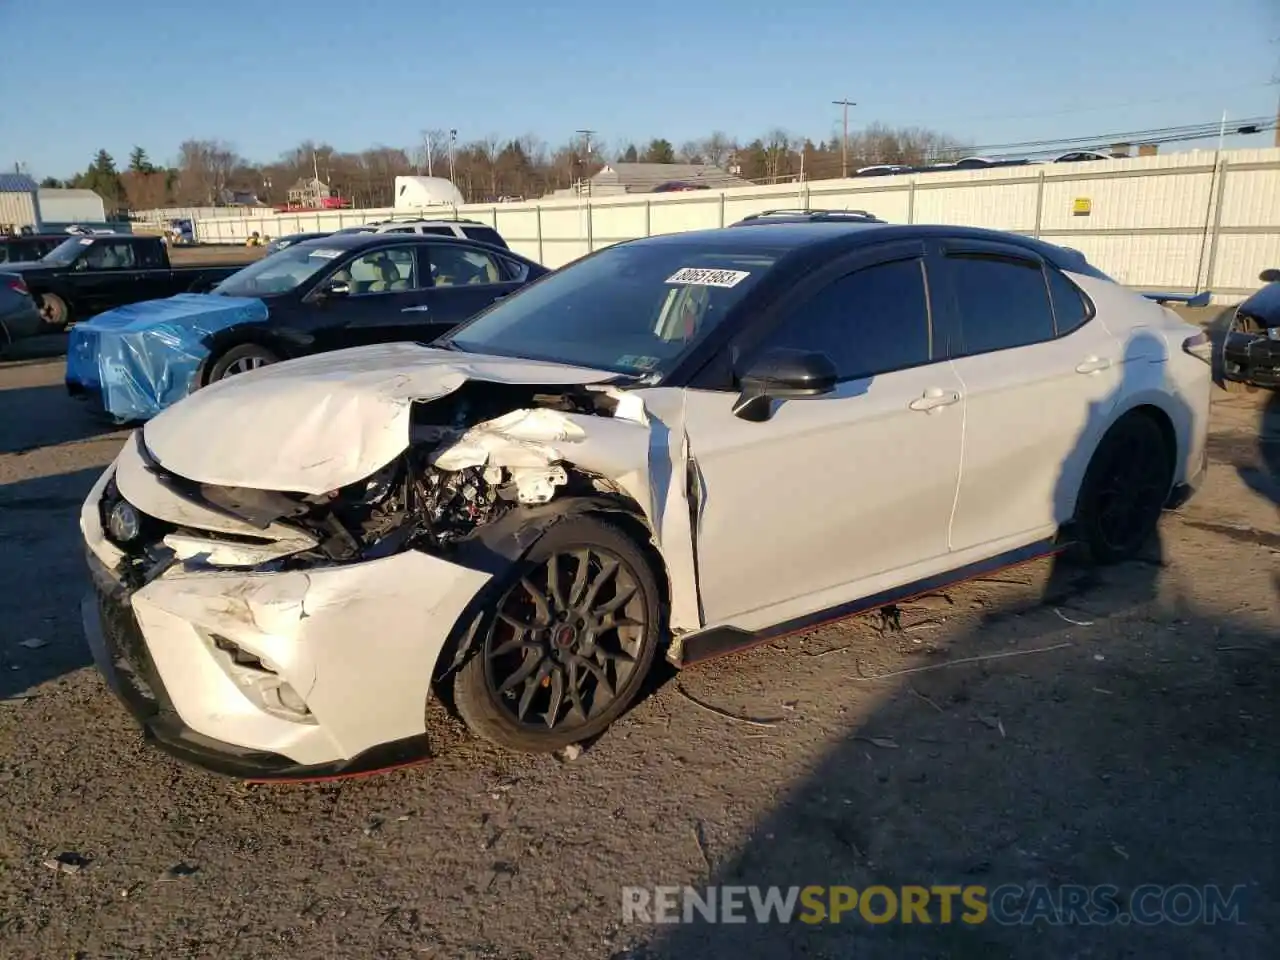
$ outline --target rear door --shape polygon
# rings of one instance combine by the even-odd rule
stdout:
[[[405,312],[412,315],[423,339],[430,339],[443,334],[505,296],[522,287],[522,279],[515,278],[509,260],[465,243],[430,243],[420,247],[419,260],[425,264],[431,279],[431,288],[423,301]]]
[[[1085,464],[1115,402],[1124,367],[1120,344],[1093,315],[1091,303],[1065,275],[1030,251],[1017,246],[965,240],[944,242],[937,251],[933,300],[946,320],[946,346],[965,396],[965,431],[961,478],[950,536],[951,550],[961,551],[987,544],[1003,550],[1011,539],[1028,542],[1050,534],[1066,519]]]

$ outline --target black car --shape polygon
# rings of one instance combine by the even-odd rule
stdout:
[[[382,342],[433,340],[512,292],[549,272],[546,268],[513,252],[475,241],[427,235],[375,234],[334,234],[323,238],[303,241],[246,266],[205,294],[190,294],[128,306],[76,326],[69,341],[66,386],[73,396],[87,397],[117,422],[145,420],[200,386],[271,363],[308,354]]]
[[[265,255],[269,255],[284,249],[297,243],[329,236],[331,232],[305,232],[282,236],[270,241],[265,247]]]
[[[6,263],[3,271],[22,275],[47,325],[56,330],[70,323],[119,306],[210,286],[238,270],[243,264],[207,264],[177,268],[170,263],[167,249],[160,237],[124,234],[66,235],[57,246],[38,261]]]
[[[1230,391],[1248,390],[1257,387],[1280,388],[1280,269],[1267,269],[1260,274],[1260,279],[1267,284],[1239,305],[1231,319],[1223,344],[1223,386]]]

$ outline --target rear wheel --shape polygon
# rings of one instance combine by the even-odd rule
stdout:
[[[228,350],[220,356],[210,369],[207,382],[213,383],[230,376],[245,372],[280,361],[280,357],[269,349],[257,344],[242,344]]]
[[[1075,523],[1083,546],[1092,560],[1101,563],[1114,563],[1133,557],[1152,537],[1171,490],[1173,474],[1172,453],[1161,429],[1151,417],[1140,413],[1131,413],[1120,420],[1105,434],[1088,466],[1077,501]]]
[[[63,330],[70,318],[70,311],[66,302],[56,294],[50,293],[45,293],[40,296],[38,309],[44,325],[51,330]]]
[[[478,647],[456,676],[453,693],[458,712],[471,731],[509,749],[545,753],[596,736],[620,716],[637,696],[652,665],[660,631],[659,593],[649,562],[633,541],[615,528],[587,516],[559,522],[531,548],[526,560],[512,571],[477,641]]]

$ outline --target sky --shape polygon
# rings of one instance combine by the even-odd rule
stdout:
[[[252,161],[269,162],[307,138],[354,151],[377,145],[412,147],[427,128],[457,128],[460,142],[485,136],[516,137],[531,133],[555,147],[586,127],[612,148],[661,136],[678,145],[718,129],[746,141],[776,127],[817,140],[839,133],[840,109],[831,100],[851,98],[850,131],[870,122],[929,127],[977,146],[1108,133],[1276,114],[1280,80],[1280,0],[791,0],[654,0],[623,4],[576,0],[220,0],[134,0],[122,4],[69,0],[0,0],[0,166],[23,163],[34,176],[71,176],[105,147],[122,167],[133,145],[143,146],[154,162],[172,162],[183,139],[222,139]],[[1272,146],[1270,133],[1230,139],[1229,146]]]

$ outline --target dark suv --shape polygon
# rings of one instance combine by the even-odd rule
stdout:
[[[0,237],[0,263],[30,262],[39,260],[68,238],[69,234],[31,234],[27,235],[7,236]]]

